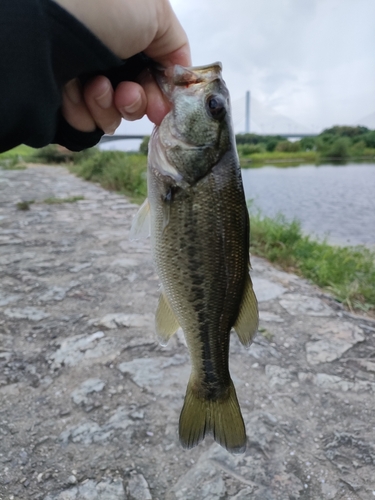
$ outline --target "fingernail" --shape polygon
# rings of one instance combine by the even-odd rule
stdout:
[[[105,129],[105,133],[108,135],[113,135],[115,132],[117,128],[117,126],[115,125],[111,126],[113,127],[109,127]]]
[[[100,96],[96,97],[95,96],[95,100],[102,109],[108,109],[112,104],[112,95],[111,88],[110,84],[107,84],[105,90]]]
[[[74,104],[78,104],[81,102],[82,98],[78,80],[74,79],[70,81],[65,85],[65,92],[67,96]]]
[[[141,96],[139,95],[137,99],[131,104],[120,109],[120,111],[126,118],[126,115],[132,114],[137,111],[138,111],[139,108],[142,100]]]

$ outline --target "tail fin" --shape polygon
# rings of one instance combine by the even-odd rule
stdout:
[[[239,454],[244,452],[246,448],[246,434],[244,422],[241,413],[234,386],[232,380],[230,385],[228,397],[224,400],[206,400],[199,398],[194,394],[191,381],[189,381],[185,398],[184,405],[180,417],[179,428],[180,442],[184,448],[192,448],[201,442],[207,433],[212,432],[214,439],[222,446],[232,453]]]

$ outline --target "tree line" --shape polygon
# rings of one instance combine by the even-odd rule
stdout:
[[[266,136],[255,134],[236,134],[236,141],[238,149],[240,155],[248,156],[256,153],[273,152],[301,152],[316,151],[321,157],[344,158],[350,157],[373,156],[375,153],[375,130],[371,130],[363,126],[335,126],[324,130],[317,137],[305,137],[300,140],[292,142],[280,136]]]

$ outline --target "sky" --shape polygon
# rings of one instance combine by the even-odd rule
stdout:
[[[375,0],[169,0],[189,37],[194,65],[201,65],[221,61],[223,65],[223,75],[231,95],[235,133],[245,132],[245,94],[248,89],[251,93],[250,131],[260,133],[317,132],[337,124],[355,125],[360,124],[375,129]],[[137,123],[123,123],[117,133],[149,133],[153,128],[146,118]]]

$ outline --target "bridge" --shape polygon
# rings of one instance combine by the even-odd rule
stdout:
[[[250,103],[250,94],[248,91],[245,96],[232,100],[231,106],[234,129],[236,134],[247,131],[264,136],[279,136],[288,139],[300,139],[304,137],[315,137],[319,134],[313,124],[309,127],[297,122],[293,119],[280,113],[270,106],[261,102],[252,95]],[[113,135],[104,135],[100,142],[101,144],[114,141],[137,139],[142,140],[147,134],[117,134]]]
[[[113,141],[124,140],[138,139],[142,140],[149,134],[141,135],[130,135],[117,134],[113,135],[103,135],[100,141],[101,144]],[[266,135],[279,136],[287,139],[292,138],[299,139],[305,137],[315,137],[319,134],[315,133],[273,133],[271,134],[261,133],[261,135]]]
[[[138,139],[143,140],[146,135],[125,135],[117,134],[115,135],[105,135],[101,137],[100,143],[104,143],[119,140],[134,139]]]

